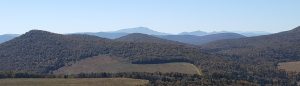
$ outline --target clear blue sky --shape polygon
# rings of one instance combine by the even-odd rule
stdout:
[[[300,25],[300,0],[0,0],[0,34],[11,33],[23,33],[32,29],[38,29],[61,33],[84,32],[112,31],[124,28],[143,26],[162,32],[177,33],[185,31],[196,31],[194,30],[211,31],[261,31],[276,32],[288,30]]]

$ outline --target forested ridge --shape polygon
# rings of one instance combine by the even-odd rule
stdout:
[[[86,35],[64,35],[52,33],[44,31],[35,30],[28,32],[21,36],[0,45],[0,71],[16,71],[27,72],[37,74],[51,74],[51,72],[59,68],[80,60],[86,58],[99,55],[110,55],[124,59],[128,62],[135,64],[151,64],[175,62],[186,62],[191,63],[202,69],[203,75],[201,76],[193,77],[193,79],[185,79],[184,76],[177,78],[173,81],[163,81],[159,82],[163,85],[170,85],[183,80],[192,80],[184,84],[190,83],[196,85],[286,85],[296,85],[299,80],[296,76],[296,73],[289,73],[276,68],[278,62],[299,60],[300,27],[290,31],[264,36],[225,40],[219,41],[198,47],[188,45],[156,42],[155,43],[151,42],[118,41]],[[210,83],[208,84],[203,84],[204,80]],[[169,75],[163,75],[163,77],[169,77]],[[157,74],[149,74],[152,76]]]
[[[108,44],[109,40],[97,38],[96,40],[90,40],[95,37],[89,36],[82,36],[78,37],[78,35],[66,35],[68,36],[57,34],[51,33],[44,31],[33,30],[12,40],[7,42],[0,45],[0,52],[1,70],[16,70],[33,72],[42,73],[46,73],[52,70],[63,66],[65,61],[75,61],[83,58],[100,54],[104,54],[108,52],[106,47],[101,46],[97,46],[97,44]],[[91,39],[85,39],[89,37]]]
[[[248,77],[251,76],[260,76],[262,80],[262,78],[274,80],[278,80],[283,79],[289,80],[289,84],[292,81],[298,81],[291,78],[290,78],[295,73],[287,72],[286,72],[277,68],[278,63],[282,62],[295,61],[299,61],[300,59],[300,26],[289,31],[282,32],[274,34],[262,36],[237,39],[223,40],[210,43],[207,44],[202,46],[202,49],[204,49],[209,52],[217,54],[228,55],[232,57],[236,57],[237,60],[235,64],[238,64],[239,68],[245,72],[240,72],[243,73]]]
[[[94,36],[84,35],[64,35],[52,33],[45,31],[36,30],[32,30],[12,40],[7,42],[0,45],[0,52],[1,70],[15,70],[32,72],[39,73],[48,73],[70,63],[75,62],[81,59],[99,55],[111,55],[126,59],[129,62],[133,63],[137,61],[141,61],[144,59],[165,59],[166,61],[173,58],[190,60],[196,57],[207,58],[211,55],[197,50],[198,48],[182,45],[173,44],[155,43],[147,43],[125,42],[115,41],[107,39]]]
[[[131,33],[133,34],[129,34],[125,36],[123,36],[119,38],[113,39],[116,41],[128,42],[143,43],[152,43],[167,44],[171,44],[184,45],[184,43],[173,41],[165,39],[163,39],[149,35],[140,33]]]
[[[191,35],[158,35],[157,37],[170,40],[176,41],[184,43],[196,45],[200,45],[208,43],[219,40],[232,39],[243,38],[247,37],[240,34],[234,33],[227,32],[229,33],[222,33],[208,34],[203,36]]]

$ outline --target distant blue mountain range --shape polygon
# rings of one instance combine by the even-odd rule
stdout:
[[[170,40],[175,41],[181,42],[184,43],[196,45],[200,45],[215,41],[221,40],[230,39],[245,38],[246,36],[240,34],[234,33],[218,33],[214,34],[211,34],[202,36],[188,35],[163,35],[157,36],[157,37]]]
[[[173,40],[171,41],[176,41],[184,43],[193,44],[198,44],[196,45],[202,44],[213,41],[217,40],[228,39],[238,38],[247,37],[257,36],[270,34],[272,33],[264,32],[227,32],[229,31],[211,32],[197,31],[189,32],[184,32],[177,34],[173,34],[160,32],[152,30],[146,27],[134,27],[136,28],[131,28],[121,29],[116,31],[106,32],[91,32],[73,33],[76,34],[85,34],[92,35],[105,38],[114,39],[122,37],[132,33],[139,33],[146,34],[158,37],[164,39]],[[0,35],[0,43],[7,41],[16,37],[20,35],[16,34],[6,34],[4,35]]]
[[[0,35],[0,43],[2,43],[12,39],[20,35],[16,34],[3,34],[5,35]]]
[[[231,32],[229,31],[222,31],[216,32],[218,31],[210,32],[198,31],[195,31],[191,32],[184,32],[177,34],[180,35],[192,35],[201,36],[214,34],[223,33],[236,33],[249,37],[258,36],[263,35],[267,35],[272,33],[261,31],[256,31],[250,32],[236,31]]]

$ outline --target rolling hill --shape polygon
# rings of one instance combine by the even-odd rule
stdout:
[[[137,33],[133,33],[128,35],[115,39],[116,41],[129,42],[145,43],[153,43],[168,44],[178,44],[185,45],[182,43],[178,42],[169,40],[163,39],[149,35],[145,34]]]
[[[272,85],[276,83],[279,85],[294,85],[296,80],[295,77],[291,77],[284,71],[277,68],[278,63],[282,62],[299,60],[299,40],[300,27],[298,27],[292,30],[275,34],[262,36],[243,38],[222,40],[202,45],[201,48],[193,46],[166,43],[136,42],[127,42],[114,40],[87,35],[63,35],[45,31],[35,30],[30,31],[16,38],[1,44],[0,45],[0,71],[21,71],[46,74],[51,74],[62,69],[63,73],[70,71],[77,71],[73,69],[85,70],[83,66],[96,66],[85,71],[89,72],[98,71],[93,69],[105,69],[109,72],[114,71],[126,72],[130,71],[147,72],[153,72],[153,70],[142,69],[148,67],[157,70],[166,71],[159,67],[166,67],[167,71],[184,70],[197,69],[185,65],[185,63],[202,70],[203,77],[211,82],[219,81],[223,83],[224,82],[235,83],[235,81],[246,81],[246,83],[263,85],[267,84]],[[101,55],[107,56],[112,59],[104,60],[100,59],[101,63],[93,62],[94,61],[100,61],[94,56],[103,56]],[[97,66],[98,65],[110,61],[114,63],[108,67],[104,66]],[[174,69],[178,66],[180,68],[189,68],[187,69]],[[178,72],[187,72],[185,71],[175,71]]]
[[[173,35],[157,36],[157,37],[170,40],[176,41],[184,43],[196,45],[200,45],[215,41],[219,40],[230,39],[244,38],[245,36],[239,34],[233,33],[219,33],[217,34],[208,35],[202,36],[186,35]]]
[[[216,31],[210,32],[198,31],[195,31],[191,32],[184,32],[177,34],[180,35],[187,35],[202,36],[215,34],[226,33],[235,33],[243,35],[248,37],[259,36],[263,35],[267,35],[272,34],[270,32],[258,31]]]
[[[253,37],[238,39],[234,39],[224,40],[218,41],[204,45],[201,47],[211,50],[215,52],[230,54],[234,55],[249,56],[253,56],[251,57],[257,56],[267,58],[285,59],[290,60],[294,59],[296,60],[300,59],[300,27],[298,27],[292,30],[278,33],[269,35]]]
[[[113,39],[120,38],[120,37],[128,35],[130,33],[124,33],[110,32],[94,32],[96,33],[91,32],[88,32],[84,33],[80,33],[78,34],[83,34],[92,35],[104,38]]]
[[[4,43],[0,44],[0,59],[1,65],[0,70],[19,70],[26,71],[45,72],[49,72],[46,70],[56,69],[56,67],[63,66],[65,61],[73,61],[89,56],[97,55],[103,53],[107,53],[106,48],[98,45],[107,43],[110,41],[107,39],[85,35],[64,35],[47,32],[46,31],[32,30],[16,38]]]
[[[274,79],[274,74],[283,75],[279,72],[282,72],[282,66],[278,66],[281,68],[277,68],[277,65],[286,64],[281,62],[299,61],[300,59],[300,26],[289,31],[282,32],[274,34],[247,38],[235,39],[222,40],[203,45],[202,44],[202,48],[213,53],[228,55],[237,58],[235,59],[240,61],[235,64],[239,64],[241,68],[247,68],[243,70],[250,72],[264,73],[267,76],[272,76]],[[292,65],[289,65],[289,67],[284,67],[291,69],[291,67],[296,68],[298,68]]]
[[[37,73],[49,73],[62,67],[70,65],[80,60],[95,56],[102,55],[106,55],[113,56],[124,59],[126,62],[135,64],[152,63],[186,62],[192,63],[193,59],[197,59],[213,57],[215,55],[211,55],[194,47],[182,45],[173,44],[151,43],[129,42],[116,41],[99,37],[87,35],[63,35],[49,32],[45,31],[36,30],[32,30],[16,38],[2,44],[0,44],[0,71],[21,71]]]
[[[146,27],[134,27],[136,28],[131,28],[123,29],[115,31],[112,32],[117,33],[139,33],[151,35],[168,35],[168,33],[165,33],[152,30]]]
[[[238,33],[248,37],[260,36],[265,35],[269,35],[273,33],[262,31],[254,31],[250,32],[252,31],[247,32],[243,31],[239,31],[234,33]]]

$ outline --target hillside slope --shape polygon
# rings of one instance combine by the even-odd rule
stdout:
[[[91,32],[87,32],[89,33],[81,33],[79,34],[84,34],[98,36],[99,37],[111,39],[115,39],[129,34],[130,33],[121,33],[107,32],[93,32],[95,33]]]
[[[237,67],[239,68],[243,68],[239,70],[242,70],[247,71],[246,74],[256,73],[258,74],[254,76],[260,76],[262,75],[270,77],[268,79],[277,77],[281,77],[280,79],[284,79],[281,76],[284,76],[283,71],[277,68],[278,63],[290,61],[299,61],[300,59],[300,27],[295,28],[295,29],[288,31],[278,33],[269,35],[253,37],[246,38],[236,39],[223,40],[210,43],[202,46],[202,48],[213,53],[221,54],[226,55],[233,57],[235,57],[235,64],[240,66]]]
[[[64,35],[52,33],[44,31],[34,30],[14,39],[0,45],[0,71],[15,71],[41,73],[52,73],[53,71],[63,67],[68,67],[77,62],[83,61],[91,57],[102,55],[106,55],[112,57],[116,57],[129,64],[130,65],[149,65],[166,64],[178,62],[183,62],[190,63],[202,70],[203,75],[213,82],[216,80],[234,81],[239,80],[263,85],[277,83],[282,86],[294,84],[295,79],[289,77],[289,75],[285,72],[277,69],[277,62],[299,60],[299,27],[293,30],[272,35],[248,38],[244,38],[228,40],[224,40],[201,46],[203,49],[196,47],[183,45],[171,44],[140,42],[127,42],[117,41],[86,35]],[[290,83],[284,83],[286,82],[292,82]]]
[[[33,30],[29,32],[14,39],[4,43],[0,45],[0,63],[1,65],[0,70],[17,70],[26,71],[45,72],[49,72],[46,70],[51,70],[64,65],[64,61],[75,61],[86,57],[95,55],[108,53],[107,48],[99,45],[104,45],[110,42],[109,40],[97,37],[85,35],[63,35],[47,32],[45,31]]]
[[[101,55],[107,55],[114,56],[125,59],[128,63],[136,63],[140,64],[145,63],[159,62],[163,63],[172,62],[190,62],[194,59],[208,58],[213,56],[198,49],[193,47],[182,45],[172,44],[150,43],[128,42],[115,41],[107,39],[94,36],[84,35],[64,35],[52,33],[44,31],[36,30],[32,30],[14,39],[4,43],[0,45],[0,71],[22,71],[40,73],[48,73],[59,68],[70,64],[86,58]]]
[[[204,45],[202,47],[209,50],[216,52],[229,54],[234,55],[247,56],[254,57],[256,56],[264,58],[273,58],[283,60],[283,59],[290,60],[299,60],[300,58],[300,27],[298,27],[292,30],[274,34],[270,35],[261,36],[238,39],[224,40],[218,41]]]
[[[169,40],[163,39],[149,35],[145,34],[137,33],[133,33],[128,35],[115,39],[116,41],[129,42],[144,43],[152,43],[167,44],[180,44],[185,45],[182,43],[178,42]]]
[[[230,39],[245,38],[245,36],[239,34],[233,33],[219,33],[217,34],[208,35],[202,36],[186,35],[173,35],[157,36],[157,37],[170,40],[176,41],[184,43],[196,45],[200,45],[215,41],[219,40]]]

